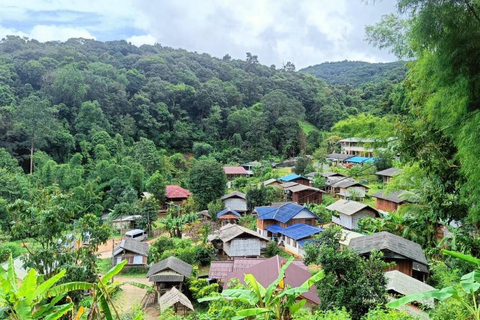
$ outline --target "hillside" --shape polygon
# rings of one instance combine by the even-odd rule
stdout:
[[[339,62],[328,62],[312,66],[299,70],[299,72],[312,75],[318,78],[325,80],[328,84],[337,85],[345,85],[347,84],[355,86],[372,82],[377,83],[385,80],[395,82],[397,82],[405,77],[405,62],[401,61],[386,63],[372,63],[357,61],[343,61]]]

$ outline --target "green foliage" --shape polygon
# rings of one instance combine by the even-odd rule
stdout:
[[[247,209],[249,212],[253,211],[255,207],[260,206],[264,206],[267,202],[267,191],[266,187],[262,184],[261,183],[260,187],[249,188],[246,193]]]
[[[166,187],[166,183],[163,177],[158,170],[157,170],[149,179],[146,184],[146,189],[154,195],[155,199],[156,199],[161,202],[165,201]]]
[[[18,257],[19,256],[23,253],[25,253],[25,249],[24,249],[19,245],[16,243],[4,243],[2,242],[0,246],[0,263],[7,261],[10,256],[14,258]]]
[[[269,258],[278,255],[282,251],[275,241],[270,241],[267,245],[266,249],[264,254],[266,258]]]
[[[227,180],[223,168],[216,160],[210,159],[197,161],[191,169],[189,175],[189,190],[193,192],[195,200],[200,210],[207,208],[208,203],[217,199],[225,194]]]
[[[217,200],[210,202],[207,206],[208,212],[214,221],[215,220],[217,219],[217,214],[222,211],[225,207],[225,205],[223,201],[219,199],[215,199]]]
[[[152,228],[152,226],[158,217],[158,213],[160,208],[157,201],[156,197],[144,197],[138,204],[136,209],[136,213],[142,217],[136,221],[139,228],[150,231]]]
[[[191,240],[185,239],[162,237],[160,237],[152,243],[150,247],[148,261],[155,263],[167,258],[170,256],[174,256],[192,265],[206,265],[215,257],[215,249],[210,244],[204,245],[194,245]]]

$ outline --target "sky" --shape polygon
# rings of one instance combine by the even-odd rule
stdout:
[[[378,1],[374,4],[365,4],[365,0],[62,0],[0,0],[0,39],[8,35],[26,36],[42,42],[54,40],[64,41],[70,38],[83,37],[102,41],[125,40],[135,45],[159,43],[164,46],[211,54],[221,58],[227,53],[235,59],[245,59],[246,51],[258,56],[260,63],[267,65],[275,64],[278,68],[288,61],[295,63],[297,69],[324,62],[348,60],[375,62],[396,61],[395,56],[375,48],[364,41],[365,26],[379,22],[382,16],[395,10],[395,0]]]

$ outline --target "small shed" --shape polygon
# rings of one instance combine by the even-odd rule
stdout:
[[[326,207],[326,209],[332,211],[332,222],[344,228],[349,230],[353,230],[358,228],[358,221],[366,217],[373,217],[371,218],[379,217],[379,214],[377,210],[363,203],[358,202],[350,200],[339,200],[334,203]]]
[[[182,291],[186,279],[190,277],[193,269],[191,265],[173,256],[170,257],[152,265],[148,271],[146,275],[150,282],[153,282],[160,296],[172,288],[175,287]]]
[[[281,182],[294,182],[299,184],[308,185],[306,186],[310,185],[310,181],[308,178],[295,174],[292,173],[284,176],[278,179]]]
[[[264,180],[263,184],[266,188],[266,186],[277,187],[281,187],[281,183],[276,179],[269,179],[265,181]]]
[[[241,216],[238,212],[234,210],[229,208],[225,208],[225,209],[221,211],[217,214],[217,218],[221,220],[222,221],[222,225],[225,225],[231,223],[236,223],[241,217]]]
[[[390,267],[385,271],[397,270],[421,281],[425,281],[428,274],[428,263],[421,246],[414,242],[388,232],[380,232],[374,234],[362,237],[351,239],[349,246],[359,254],[368,256],[372,250],[382,251],[384,254],[384,260],[387,262],[395,262],[394,266]]]
[[[118,246],[114,248],[112,255],[112,264],[116,265],[124,260],[128,260],[126,266],[146,266],[147,262],[148,252],[149,245],[147,243],[138,241],[130,238],[124,238]]]
[[[375,174],[381,178],[383,183],[385,184],[389,183],[394,176],[401,174],[403,170],[395,168],[392,167],[381,171],[376,172]]]
[[[223,168],[226,176],[229,181],[231,181],[239,177],[248,177],[249,175],[249,173],[241,166],[224,166]]]
[[[126,216],[122,216],[115,219],[111,221],[111,224],[114,229],[126,231],[136,229],[137,226],[136,221],[142,216],[138,215],[130,215]]]
[[[245,213],[247,210],[247,203],[246,196],[243,192],[235,191],[233,192],[225,195],[220,198],[223,202],[225,208],[229,208],[239,213]]]
[[[401,196],[404,191],[398,191],[388,194],[384,191],[380,191],[372,195],[372,197],[376,198],[376,209],[391,212],[396,211],[400,205],[405,204],[406,200],[401,198]]]
[[[171,307],[173,307],[175,313],[183,313],[185,316],[189,312],[188,310],[195,311],[191,302],[184,294],[174,287],[161,296],[158,301],[160,310],[162,312]]]
[[[407,275],[397,270],[393,270],[385,272],[385,276],[387,280],[387,292],[395,296],[395,297],[402,296],[430,291],[435,289],[435,288],[425,283]],[[421,300],[418,302],[428,308],[434,308],[434,302],[433,298],[426,300]]]
[[[208,236],[208,240],[214,245],[217,250],[229,257],[257,257],[261,255],[261,251],[266,248],[267,244],[270,239],[244,227],[234,224],[227,224],[212,234]]]

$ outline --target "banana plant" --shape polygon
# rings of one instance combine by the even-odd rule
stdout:
[[[392,302],[388,303],[387,306],[394,308],[399,307],[413,301],[433,299],[441,301],[451,298],[456,300],[462,304],[469,313],[473,320],[480,320],[480,307],[478,299],[478,292],[480,288],[480,260],[472,256],[457,252],[445,250],[442,250],[444,254],[466,261],[470,263],[476,264],[479,269],[471,272],[462,276],[460,280],[460,286],[451,286],[440,289],[435,289],[430,291],[408,295]]]
[[[286,264],[282,267],[276,280],[266,288],[261,285],[252,274],[246,274],[244,280],[246,285],[237,288],[224,290],[221,295],[207,297],[198,300],[200,302],[224,299],[228,301],[237,300],[247,303],[252,308],[237,311],[237,315],[231,319],[238,320],[248,318],[271,320],[269,319],[286,320],[291,320],[293,315],[305,305],[306,300],[304,299],[297,301],[301,294],[307,292],[313,285],[324,277],[323,270],[317,273],[304,282],[301,286],[293,288],[285,284],[285,271],[292,262],[294,258],[290,258]]]

